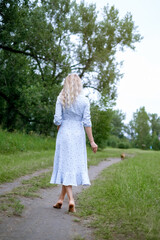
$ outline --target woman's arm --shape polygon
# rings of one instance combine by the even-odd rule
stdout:
[[[60,126],[62,122],[62,107],[61,103],[59,99],[59,97],[58,97],[56,102],[55,113],[54,117],[54,121],[53,121],[55,125]]]
[[[90,142],[91,147],[93,152],[96,153],[98,148],[97,144],[95,143],[93,137],[92,132],[92,128],[90,127],[85,127],[85,130],[87,134],[88,138]]]

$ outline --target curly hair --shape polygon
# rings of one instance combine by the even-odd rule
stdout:
[[[74,74],[69,74],[66,78],[64,82],[63,88],[59,95],[60,99],[61,102],[64,108],[68,107],[74,102],[76,98],[82,91],[82,83],[80,78],[77,74],[73,73]]]

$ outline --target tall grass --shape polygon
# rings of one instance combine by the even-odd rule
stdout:
[[[19,177],[33,172],[39,169],[47,168],[53,165],[53,161],[55,146],[55,139],[48,137],[44,137],[36,135],[29,135],[21,133],[15,132],[11,133],[4,131],[0,129],[0,183],[9,182]]]
[[[34,151],[43,151],[50,150],[55,148],[55,139],[48,137],[39,136],[34,134],[30,135],[24,134],[25,133],[13,132],[11,133],[0,129],[0,153],[3,154],[11,154],[19,152]]]
[[[125,160],[104,170],[99,179],[95,181],[92,186],[81,194],[79,198],[79,208],[78,212],[80,216],[86,217],[90,219],[90,225],[95,228],[96,240],[105,239],[145,239],[152,239],[156,240],[160,239],[160,152],[148,151],[135,151],[137,152],[135,157],[131,159]]]

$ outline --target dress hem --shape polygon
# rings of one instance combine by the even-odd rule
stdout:
[[[50,182],[50,184],[57,184],[67,186],[90,186],[92,184],[90,183],[82,184],[84,183],[80,184],[68,184],[56,182]]]

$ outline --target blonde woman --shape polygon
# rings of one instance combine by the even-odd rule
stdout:
[[[85,185],[90,185],[90,181],[88,176],[86,144],[85,133],[86,130],[93,152],[96,153],[98,147],[94,141],[92,134],[90,115],[90,105],[88,99],[83,95],[82,90],[83,90],[81,80],[77,74],[69,74],[66,78],[64,82],[64,86],[57,99],[55,112],[54,119],[54,124],[57,125],[58,131],[56,142],[56,147],[54,159],[54,164],[53,171],[50,183],[57,184],[62,184],[62,188],[61,193],[57,202],[53,207],[56,208],[61,208],[62,206],[65,195],[67,194],[69,201],[69,205],[68,212],[75,212],[75,204],[72,191],[72,186]]]

